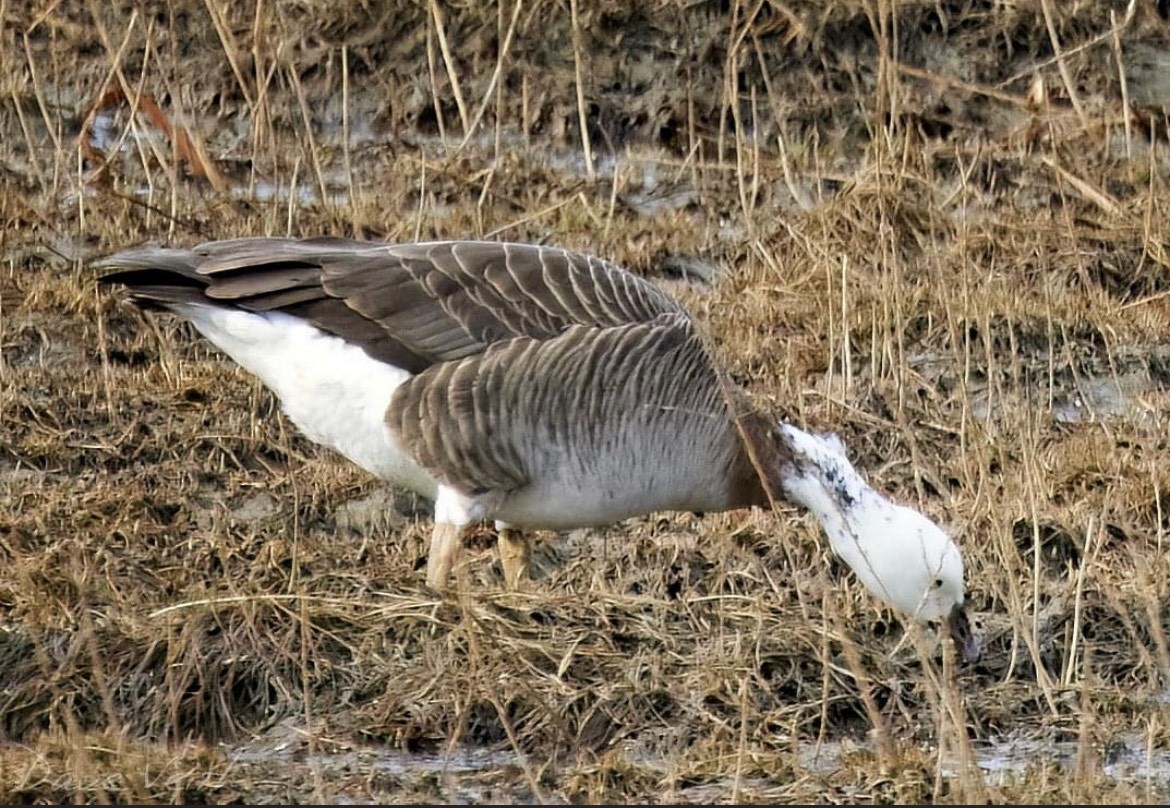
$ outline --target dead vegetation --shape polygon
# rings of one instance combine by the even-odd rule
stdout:
[[[1159,802],[1170,796],[1170,556],[1167,552],[1170,269],[1167,254],[1167,24],[1162,3],[948,2],[459,4],[343,2],[0,3],[0,245],[0,794],[6,802],[532,801]],[[427,511],[296,436],[262,387],[169,318],[146,317],[96,292],[89,259],[148,238],[185,244],[249,233],[340,234],[397,240],[478,237],[557,242],[616,260],[669,286],[705,321],[734,378],[783,418],[838,432],[871,481],[952,526],[966,555],[971,596],[984,621],[985,659],[964,670],[864,594],[796,511],[653,517],[545,541],[539,583],[527,594],[502,593],[486,530],[473,555],[471,591],[439,601],[422,587]],[[1033,758],[1001,772],[976,765],[1003,738],[1032,743]],[[460,768],[477,748],[503,756]]]

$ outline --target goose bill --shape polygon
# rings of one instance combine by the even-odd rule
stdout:
[[[965,608],[963,604],[958,604],[952,610],[946,619],[948,628],[960,658],[967,663],[972,663],[978,660],[981,652],[980,642],[978,637],[973,630]]]

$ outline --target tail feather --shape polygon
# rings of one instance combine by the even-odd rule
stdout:
[[[146,308],[166,308],[173,303],[207,302],[206,291],[209,280],[197,272],[195,256],[187,250],[149,246],[118,253],[99,263],[98,267],[116,270],[97,278],[100,284],[120,284],[126,288],[132,301]]]

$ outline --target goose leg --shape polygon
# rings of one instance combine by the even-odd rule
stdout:
[[[483,506],[474,499],[464,496],[448,486],[439,485],[435,500],[434,523],[427,563],[427,584],[433,589],[442,590],[458,558],[464,533],[470,524],[483,516]]]
[[[530,545],[526,537],[522,532],[507,525],[497,522],[498,540],[498,548],[506,586],[510,589],[519,589],[528,577],[528,570],[531,551]]]
[[[462,542],[463,527],[449,522],[436,521],[433,529],[427,561],[427,585],[434,589],[442,591],[458,557]]]

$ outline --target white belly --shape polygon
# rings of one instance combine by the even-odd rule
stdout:
[[[174,309],[192,321],[198,331],[276,393],[286,414],[308,438],[335,450],[376,476],[434,498],[437,483],[409,458],[392,437],[384,422],[384,414],[394,388],[410,377],[410,372],[370,358],[363,350],[300,319],[278,312],[255,313],[196,304],[177,304]]]

